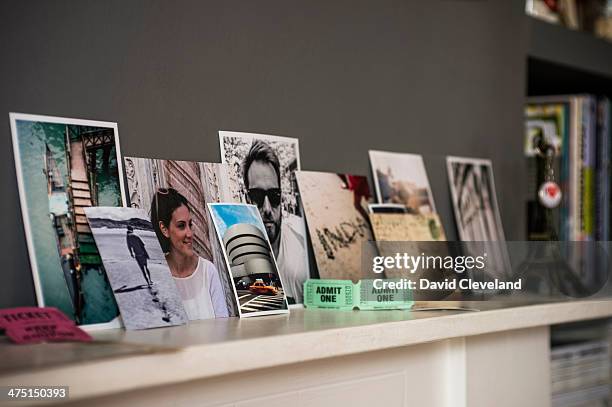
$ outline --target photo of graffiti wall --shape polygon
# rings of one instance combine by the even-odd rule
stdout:
[[[312,243],[320,278],[325,279],[350,279],[354,281],[364,278],[375,278],[371,270],[362,270],[361,261],[362,243],[373,240],[368,218],[367,208],[371,198],[371,193],[366,177],[351,175],[320,172],[300,171],[296,173],[299,188],[306,216],[308,229]]]

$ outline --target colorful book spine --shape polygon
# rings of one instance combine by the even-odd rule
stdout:
[[[565,159],[569,160],[568,195],[568,212],[567,225],[568,231],[567,240],[572,241],[579,240],[581,227],[580,223],[581,213],[581,191],[582,187],[581,176],[582,150],[582,125],[582,116],[581,101],[579,97],[572,97],[570,140],[569,154]]]
[[[571,114],[571,101],[567,100],[566,103],[566,114],[564,115],[562,147],[560,161],[560,166],[559,182],[562,192],[562,201],[560,206],[559,227],[559,240],[564,241],[569,240],[570,232],[569,224],[567,220],[570,215],[570,200],[569,187],[570,167],[569,163],[570,151]]]
[[[598,99],[597,106],[597,162],[596,169],[597,173],[596,210],[595,240],[599,241],[610,241],[610,155],[612,154],[610,138],[610,102],[608,98],[603,97]]]
[[[595,195],[596,135],[596,105],[594,97],[590,96],[582,96],[582,148],[581,187],[580,206],[581,208],[580,221],[581,226],[579,236],[579,240],[586,241],[594,240],[595,209],[594,211]]]

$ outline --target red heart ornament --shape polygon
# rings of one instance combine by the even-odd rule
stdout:
[[[540,202],[544,207],[552,209],[556,207],[560,204],[562,195],[559,186],[555,182],[549,181],[542,184],[538,192],[538,197]]]

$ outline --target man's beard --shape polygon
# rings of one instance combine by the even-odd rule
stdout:
[[[275,221],[270,217],[264,217],[263,220],[267,235],[269,240],[272,245],[274,244],[279,235],[280,227],[280,218],[279,221]]]

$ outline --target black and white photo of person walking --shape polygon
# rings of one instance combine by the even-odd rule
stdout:
[[[152,225],[145,211],[139,209],[122,207],[90,207],[85,209],[86,216],[121,314],[122,319],[127,329],[142,329],[185,324],[188,320],[178,289],[173,279],[167,262]]]
[[[127,229],[126,241],[128,249],[132,257],[135,258],[142,273],[147,285],[151,286],[153,282],[152,283],[150,272],[147,265],[147,260],[150,258],[146,250],[144,242],[138,236],[134,234],[134,230],[132,226],[128,224]]]

